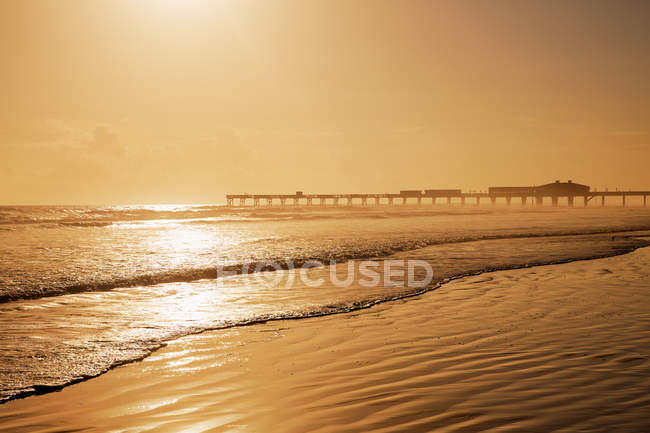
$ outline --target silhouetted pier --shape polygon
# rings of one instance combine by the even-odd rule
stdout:
[[[300,190],[293,194],[230,194],[226,196],[228,206],[327,206],[356,206],[403,205],[410,204],[417,205],[443,203],[451,204],[456,203],[463,205],[469,202],[478,205],[484,200],[495,205],[500,200],[511,206],[513,199],[525,206],[529,203],[539,206],[543,205],[546,200],[550,199],[552,206],[558,206],[560,199],[565,198],[568,206],[574,206],[575,199],[581,199],[586,207],[594,199],[600,202],[600,206],[605,206],[607,197],[620,197],[622,206],[626,206],[626,197],[643,196],[643,206],[647,206],[647,196],[650,196],[650,191],[591,191],[589,186],[578,184],[571,181],[565,182],[556,181],[545,185],[525,187],[490,187],[487,192],[463,192],[459,189],[444,189],[402,190],[398,193],[362,194],[306,194]]]

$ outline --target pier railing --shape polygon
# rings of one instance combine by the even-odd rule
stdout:
[[[518,201],[524,206],[530,203],[538,206],[543,205],[546,199],[550,198],[552,206],[558,206],[560,199],[566,198],[568,206],[574,206],[575,201],[581,199],[585,207],[593,200],[599,201],[601,206],[605,206],[607,197],[621,197],[622,206],[626,206],[628,197],[643,196],[643,206],[647,206],[647,196],[650,196],[650,191],[606,191],[600,192],[594,191],[578,194],[517,194],[474,192],[459,192],[459,190],[447,190],[448,192],[433,193],[424,191],[418,194],[414,191],[406,191],[399,193],[365,194],[306,194],[302,193],[290,194],[230,194],[226,196],[226,202],[228,206],[333,206],[356,206],[405,205],[409,204],[418,205],[444,203],[448,204],[457,203],[464,205],[468,203],[479,204],[484,200],[494,204],[500,199],[508,205]]]

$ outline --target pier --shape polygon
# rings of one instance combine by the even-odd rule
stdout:
[[[606,198],[621,198],[621,206],[626,206],[627,197],[643,196],[643,206],[647,206],[647,196],[650,196],[650,191],[592,191],[589,186],[570,181],[564,182],[556,181],[552,183],[536,186],[514,187],[491,187],[485,192],[464,192],[460,189],[442,189],[402,190],[398,193],[364,194],[360,193],[344,194],[306,194],[302,191],[298,191],[294,194],[227,194],[226,199],[227,206],[251,206],[256,207],[269,206],[345,206],[416,205],[421,206],[425,204],[433,205],[438,203],[447,204],[457,203],[463,205],[470,203],[478,205],[483,201],[494,205],[500,200],[508,205],[519,202],[523,207],[530,203],[541,207],[549,198],[552,206],[559,206],[560,199],[565,199],[569,207],[573,207],[576,201],[581,199],[584,206],[595,200],[601,207],[606,205]]]

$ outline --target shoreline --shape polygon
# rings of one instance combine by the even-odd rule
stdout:
[[[430,406],[418,404],[422,399],[432,404],[449,392],[464,405],[477,401],[473,385],[512,403],[536,406],[528,397],[540,387],[552,387],[543,393],[556,411],[579,400],[573,395],[586,386],[591,396],[615,393],[614,401],[630,402],[633,415],[625,419],[650,424],[637,410],[648,408],[650,369],[650,315],[646,313],[650,294],[629,291],[645,285],[650,249],[643,247],[631,253],[600,259],[493,272],[456,280],[426,294],[345,314],[282,322],[276,321],[186,336],[172,341],[142,361],[123,366],[59,392],[13,400],[0,407],[0,419],[9,431],[35,431],[29,419],[54,425],[91,423],[100,431],[110,431],[113,416],[120,416],[119,425],[156,428],[159,417],[174,425],[194,426],[218,418],[226,431],[240,425],[259,427],[284,423],[283,431],[299,431],[325,409],[345,418],[368,410],[365,420],[374,420],[355,429],[384,431],[374,424],[415,416]],[[453,403],[422,423],[444,430],[446,425],[472,421],[471,411],[456,414]],[[525,416],[484,420],[486,426],[511,426],[515,432],[532,422],[527,408]],[[408,401],[406,413],[401,413],[389,397]],[[483,375],[506,375],[506,379],[491,383]],[[344,431],[341,425],[320,426],[322,431]],[[516,394],[525,386],[524,395],[501,395],[500,389],[509,389]],[[384,411],[398,410],[386,421],[377,421]],[[637,317],[626,317],[630,309],[644,315],[640,322]],[[199,412],[197,407],[209,407],[221,414]],[[616,295],[606,284],[625,291],[626,296]],[[400,423],[400,428],[419,431],[416,425]],[[490,405],[491,399],[481,397],[478,405]],[[577,372],[586,376],[576,383],[572,381]],[[627,383],[625,387],[611,388],[613,382]],[[370,402],[384,407],[376,414]],[[228,406],[234,411],[231,415],[220,413]],[[489,325],[489,318],[501,320],[497,325]],[[543,414],[549,409],[542,405],[536,410]],[[577,332],[581,339],[571,339],[571,332]],[[552,391],[558,385],[566,395]],[[274,406],[277,414],[262,409]],[[560,377],[547,383],[547,375]],[[617,302],[604,302],[607,295]],[[546,414],[543,422],[553,424]],[[568,296],[579,302],[565,302]],[[534,379],[534,387],[526,385]]]
[[[179,339],[194,335],[199,335],[204,333],[222,331],[235,328],[261,325],[285,320],[296,321],[324,317],[348,314],[369,309],[384,304],[414,298],[437,290],[446,285],[466,278],[513,270],[530,269],[538,267],[559,265],[578,262],[598,260],[626,255],[650,246],[650,245],[631,245],[619,250],[613,250],[607,253],[590,256],[552,261],[533,262],[524,264],[515,264],[452,276],[438,281],[434,281],[433,285],[417,289],[396,295],[392,295],[347,307],[343,310],[329,311],[315,311],[300,315],[271,318],[256,319],[248,322],[203,329],[195,332],[175,337],[165,341],[145,355],[140,357],[115,363],[98,374],[78,378],[66,383],[58,385],[37,385],[35,389],[15,394],[0,401],[0,409],[5,405],[13,401],[55,393],[67,388],[102,376],[118,368],[143,361],[157,352],[163,349],[170,343]],[[626,237],[641,239],[650,237],[646,230],[639,234],[633,234],[637,232],[622,232],[629,233]],[[619,237],[621,232],[610,232]]]

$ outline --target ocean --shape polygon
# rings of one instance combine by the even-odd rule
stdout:
[[[0,207],[0,400],[47,392],[98,375],[115,366],[143,358],[171,340],[184,335],[278,319],[311,317],[346,312],[431,290],[452,279],[490,271],[597,258],[626,253],[649,244],[650,211],[645,208],[551,208],[488,206],[448,207],[444,206],[355,208],[230,208],[206,205],[90,207],[40,206]],[[385,262],[416,261],[428,264],[432,276],[425,286],[413,284],[404,276],[394,284],[386,284]],[[368,259],[379,264],[380,283],[368,285],[356,278],[340,285],[355,267]],[[303,271],[320,285],[307,284],[301,277]]]

